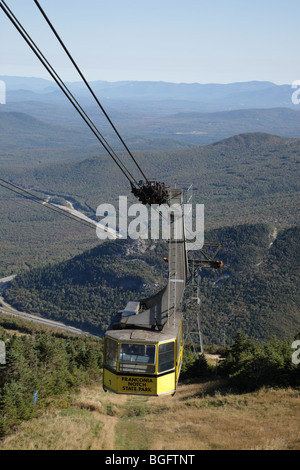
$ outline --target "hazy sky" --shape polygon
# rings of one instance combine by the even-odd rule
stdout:
[[[115,81],[124,80],[214,83],[224,83],[254,80],[268,80],[279,84],[283,83],[290,84],[295,80],[300,80],[300,61],[298,49],[300,42],[300,0],[60,0],[39,0],[51,20],[88,80],[104,80]],[[75,81],[79,79],[32,0],[5,0],[36,42],[65,80]],[[36,76],[50,78],[19,34],[0,9],[0,75]]]

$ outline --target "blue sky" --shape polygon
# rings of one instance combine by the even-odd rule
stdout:
[[[300,42],[300,0],[292,0],[118,0],[39,0],[51,20],[88,80],[102,80],[115,81],[124,80],[213,83],[225,83],[254,80],[266,80],[281,84],[289,84],[300,79],[300,63],[298,50]],[[79,78],[58,44],[32,0],[5,0],[36,42],[65,80],[75,81]],[[2,11],[0,11],[0,75],[35,76],[45,78],[50,78],[30,49],[11,24]]]

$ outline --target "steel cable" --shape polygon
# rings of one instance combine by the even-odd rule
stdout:
[[[1,0],[0,6],[6,15],[21,35],[46,69],[55,81],[59,87],[77,111],[101,144],[112,158],[130,183],[134,187],[134,183],[138,185],[137,181],[121,161],[114,151],[111,148],[92,121],[79,104],[65,84],[45,57],[22,25],[7,5],[4,0]]]

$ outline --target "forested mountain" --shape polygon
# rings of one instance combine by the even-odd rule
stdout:
[[[166,254],[164,245],[150,245],[140,241],[123,241],[119,240],[104,243],[65,262],[43,268],[34,269],[19,276],[5,293],[6,299],[20,309],[41,314],[46,317],[58,319],[73,325],[81,325],[95,332],[102,333],[107,327],[112,316],[128,302],[132,297],[143,298],[157,291],[163,284],[163,278],[165,271],[165,265],[163,258]]]
[[[248,133],[235,136],[210,145],[177,151],[154,152],[148,151],[135,153],[135,157],[145,172],[171,186],[175,184],[184,188],[193,183],[193,203],[205,204],[205,229],[248,223],[267,223],[281,228],[299,224],[299,206],[298,202],[300,139],[284,138],[263,133]],[[56,214],[0,188],[1,223],[0,228],[0,270],[2,275],[16,274],[22,268],[41,265],[49,261],[61,261],[99,244],[95,233]],[[19,166],[1,164],[2,177],[42,197],[54,196],[55,202],[60,195],[60,201],[65,204],[64,199],[72,202],[74,207],[94,219],[99,203],[113,203],[117,209],[119,195],[127,195],[129,203],[134,201],[127,181],[109,156],[97,154],[85,159],[79,148],[74,148],[74,160],[80,154],[82,161],[36,164],[32,167],[25,166],[28,159],[42,156],[42,149],[33,151],[24,148],[17,154]],[[13,159],[17,152],[7,152],[3,159]],[[58,160],[64,151],[57,148],[55,152]],[[51,157],[54,150],[50,149]]]
[[[1,147],[1,153],[7,151],[11,152],[16,149],[24,147],[27,148],[59,147],[66,146],[72,147],[88,145],[95,142],[92,135],[86,133],[82,130],[68,128],[65,126],[50,124],[44,120],[38,119],[22,112],[0,112],[0,125]]]
[[[298,226],[278,231],[273,227],[261,224],[219,228],[206,233],[206,241],[218,241],[224,245],[219,255],[225,264],[220,273],[203,269],[201,275],[201,318],[202,330],[206,341],[218,343],[222,341],[225,326],[227,341],[231,341],[239,329],[254,339],[267,339],[272,333],[280,337],[294,336],[300,329],[298,280],[299,276],[299,252],[300,230]],[[97,332],[103,333],[113,315],[130,300],[143,298],[160,289],[165,282],[166,269],[163,261],[166,251],[166,245],[123,240],[105,243],[68,261],[44,268],[35,269],[17,276],[5,294],[6,300],[20,310],[36,313]],[[189,310],[185,315],[188,322]]]
[[[226,341],[231,341],[239,330],[244,332],[252,338],[265,340],[271,335],[275,335],[280,338],[296,335],[300,330],[300,317],[299,313],[300,299],[299,295],[300,227],[296,226],[282,230],[262,224],[252,226],[247,225],[214,230],[210,234],[212,240],[218,240],[224,244],[220,256],[225,265],[221,273],[207,273],[203,276],[202,289],[203,298],[201,312],[204,335],[211,341],[218,343]]]
[[[291,108],[240,109],[217,112],[188,111],[184,108],[156,116],[148,112],[144,108],[140,110],[132,109],[112,112],[112,117],[117,124],[121,134],[126,140],[132,151],[158,151],[184,149],[201,145],[206,145],[241,133],[260,132],[278,135],[284,137],[300,137],[300,112]],[[51,102],[45,103],[26,101],[26,104],[12,103],[8,106],[0,107],[0,124],[1,148],[0,157],[7,149],[14,150],[25,146],[28,151],[31,147],[35,152],[39,149],[44,150],[38,159],[43,161],[45,157],[47,148],[57,149],[52,155],[48,152],[48,162],[57,160],[57,150],[64,151],[63,159],[80,160],[79,153],[67,157],[66,150],[72,151],[76,147],[83,150],[86,146],[90,151],[104,153],[102,147],[76,112],[71,106],[59,105]],[[123,150],[109,125],[104,120],[95,106],[90,106],[89,115],[100,131],[116,150]]]

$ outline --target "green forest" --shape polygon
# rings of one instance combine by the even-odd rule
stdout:
[[[293,343],[300,338],[300,333],[290,338],[282,339],[278,339],[274,336],[269,337],[267,341],[258,341],[250,340],[248,336],[241,332],[237,332],[233,342],[230,346],[218,348],[211,346],[207,350],[219,353],[221,358],[217,361],[216,365],[209,364],[205,356],[196,354],[189,344],[185,349],[181,377],[183,381],[199,380],[213,376],[220,376],[229,379],[228,383],[236,393],[245,393],[256,390],[262,387],[299,387],[300,383],[300,367],[291,359],[294,351],[292,347]]]
[[[8,433],[23,421],[29,420],[43,412],[54,397],[66,395],[67,391],[74,390],[80,386],[92,383],[96,380],[100,382],[103,353],[102,341],[95,338],[70,336],[41,329],[25,321],[6,318],[0,316],[0,338],[5,344],[6,352],[5,364],[0,364],[0,437]]]
[[[234,136],[213,144],[177,151],[150,151],[136,152],[137,160],[146,173],[168,184],[185,188],[193,184],[193,203],[200,203],[205,205],[205,230],[233,225],[264,223],[283,228],[299,224],[298,183],[297,175],[299,171],[300,139],[285,138],[259,133]],[[51,196],[55,202],[59,196],[60,203],[72,202],[75,208],[94,219],[99,204],[110,203],[117,207],[119,195],[128,195],[128,204],[135,202],[127,181],[111,159],[89,147],[69,149],[66,153],[59,147],[48,149],[24,148],[0,152],[2,177],[43,198]],[[20,270],[68,259],[88,249],[98,245],[99,241],[94,231],[20,197],[0,187],[0,202],[2,223],[0,227],[0,272],[2,276],[17,274]],[[126,157],[122,153],[121,158],[127,163]],[[36,162],[37,154],[40,161]]]

